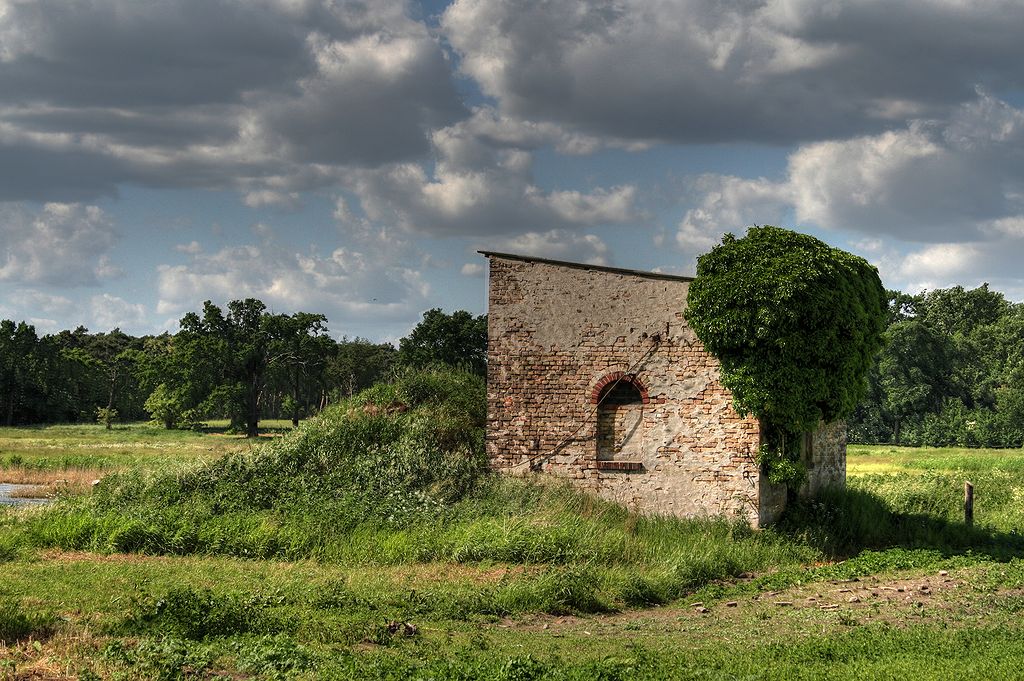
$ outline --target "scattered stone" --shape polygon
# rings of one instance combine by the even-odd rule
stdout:
[[[903,587],[899,587],[895,590],[900,593],[905,592],[905,588]]]
[[[819,609],[824,610],[831,610],[838,609],[840,606],[837,604],[825,604],[819,606]]]
[[[413,623],[405,622],[391,621],[386,626],[388,633],[392,635],[400,634],[406,636],[415,636],[419,633],[418,628]]]
[[[851,596],[848,600],[848,602],[853,603],[858,603],[862,600],[859,597],[855,596]]]
[[[704,606],[704,602],[695,602],[690,604],[690,607],[699,608]]]
[[[739,604],[735,601],[731,601],[726,603],[726,607],[737,607],[738,605]]]
[[[944,570],[940,570],[938,574],[941,576],[948,576],[948,571]]]
[[[930,592],[930,587],[927,585],[922,585],[918,588],[922,593],[929,594]]]
[[[697,609],[697,612],[701,614],[705,614],[709,612],[709,609],[705,607],[701,607]]]
[[[550,626],[548,623],[546,623],[543,625],[543,629],[545,630],[548,630]]]
[[[812,603],[817,601],[817,599],[813,597],[808,597],[807,601]]]
[[[792,606],[794,602],[788,601],[776,601],[775,604],[777,606]]]
[[[846,588],[845,588],[837,590],[841,593],[851,593],[852,591],[852,589]]]

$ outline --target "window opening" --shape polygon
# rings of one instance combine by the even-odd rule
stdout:
[[[642,452],[642,431],[644,396],[635,384],[628,380],[621,380],[605,387],[600,396],[597,417],[597,457],[599,464],[603,461],[626,461],[640,459]]]

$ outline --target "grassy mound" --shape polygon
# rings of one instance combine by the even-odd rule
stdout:
[[[62,503],[30,523],[36,543],[101,551],[138,551],[152,553],[223,553],[247,556],[314,556],[322,553],[324,539],[342,536],[366,525],[401,527],[425,515],[445,509],[475,488],[487,469],[483,451],[484,385],[479,377],[460,372],[433,370],[406,374],[390,384],[380,386],[333,407],[284,438],[182,472],[141,475],[135,471],[106,477],[89,497]]]

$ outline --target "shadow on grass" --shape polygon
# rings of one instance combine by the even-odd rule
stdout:
[[[214,425],[203,423],[192,429],[196,432],[208,435],[220,435],[245,437],[245,431],[233,428],[228,425]],[[294,430],[291,426],[261,426],[258,428],[259,437],[282,436]]]
[[[946,557],[966,555],[1000,561],[1024,557],[1024,535],[1015,530],[1003,531],[981,525],[972,526],[930,514],[895,511],[882,497],[867,491],[854,489],[831,489],[812,499],[800,499],[793,501],[776,530],[802,540],[837,559],[853,556],[863,551],[896,548],[934,550]]]

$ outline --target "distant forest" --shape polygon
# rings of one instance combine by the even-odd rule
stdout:
[[[136,337],[117,330],[95,334],[82,327],[41,336],[28,323],[0,320],[0,424],[15,425],[67,422],[113,422],[155,419],[169,428],[198,427],[205,419],[229,419],[233,430],[255,436],[261,418],[285,418],[294,421],[317,412],[327,404],[360,391],[404,367],[416,367],[434,363],[457,364],[481,374],[485,371],[486,318],[461,311],[447,314],[438,309],[430,310],[398,347],[359,338],[336,341],[328,335],[327,318],[316,313],[271,314],[257,298],[231,301],[224,310],[208,301],[201,312],[187,313],[180,321],[179,333]]]
[[[83,328],[40,337],[28,323],[0,321],[0,424],[12,425],[61,422],[157,419],[168,427],[195,427],[205,419],[229,419],[236,430],[254,435],[260,418],[285,418],[297,421],[408,366],[439,364],[461,365],[481,375],[486,371],[486,316],[430,310],[398,347],[357,338],[337,341],[328,336],[327,319],[315,313],[270,314],[258,299],[229,302],[225,311],[207,301],[202,311],[183,316],[178,334],[134,337],[119,331],[92,334]],[[972,290],[956,287],[912,295],[891,291],[886,343],[868,377],[868,394],[849,421],[850,442],[945,446],[1024,447],[1024,304],[1010,302],[986,285]]]
[[[1024,443],[1024,304],[1007,302],[1003,294],[990,290],[987,284],[972,290],[956,287],[910,295],[895,291],[889,292],[889,324],[885,334],[886,343],[869,375],[868,394],[849,422],[850,442],[943,446],[990,447],[1021,447]]]

